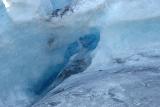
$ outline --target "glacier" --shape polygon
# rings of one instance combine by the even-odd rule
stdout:
[[[159,10],[160,0],[77,0],[23,0],[0,0],[0,83],[0,107],[159,107],[160,75],[160,35],[160,12]]]

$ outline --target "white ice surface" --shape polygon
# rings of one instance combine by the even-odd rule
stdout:
[[[98,71],[86,72],[73,76],[72,76],[57,87],[48,93],[46,96],[33,106],[34,107],[88,107],[158,107],[160,103],[159,102],[160,95],[159,92],[160,88],[159,79],[160,74],[159,71],[160,69],[158,64],[160,60],[153,66],[154,65],[140,66],[120,66],[115,68]]]

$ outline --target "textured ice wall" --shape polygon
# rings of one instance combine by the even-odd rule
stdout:
[[[43,1],[39,3],[35,1],[33,2],[29,0],[25,2],[20,0],[15,1],[13,0],[9,7],[6,6],[5,2],[1,2],[0,7],[0,26],[1,24],[0,33],[0,85],[0,92],[0,107],[24,107],[29,105],[39,98],[42,94],[54,80],[58,74],[64,67],[66,65],[70,62],[70,58],[74,59],[75,56],[81,60],[80,57],[85,58],[89,57],[90,51],[96,47],[99,40],[99,34],[93,33],[96,31],[89,28],[83,24],[78,26],[73,26],[77,23],[71,23],[65,22],[61,17],[59,19],[63,26],[58,25],[53,21],[47,18],[52,14],[45,14],[41,16],[43,12],[43,7],[39,4],[43,4]],[[89,60],[85,66],[85,68],[81,68],[81,72],[86,68],[91,61]],[[77,45],[72,47],[72,43],[76,43]],[[69,75],[74,74],[74,70],[72,73],[68,73]],[[68,77],[67,74],[62,80]],[[41,5],[45,7],[46,4]],[[86,53],[89,56],[85,56]],[[77,67],[73,69],[78,69]],[[75,71],[78,72],[78,70]]]
[[[158,54],[159,53],[159,49],[158,48],[160,44],[159,43],[160,39],[159,37],[159,33],[160,33],[158,29],[160,28],[159,23],[159,15],[160,17],[159,7],[160,1],[158,0],[126,0],[115,0],[113,1],[106,1],[105,3],[105,7],[103,10],[104,13],[101,18],[98,18],[98,24],[96,20],[96,24],[101,28],[101,37],[100,42],[96,50],[95,51],[92,63],[88,70],[89,71],[101,69],[106,69],[106,65],[110,66],[112,65],[116,65],[113,63],[126,63],[124,62],[131,58],[130,57],[134,56],[133,60],[139,60],[139,62],[134,61],[134,63],[144,63],[145,61],[141,60],[140,56],[136,56],[136,54],[154,51],[152,53]],[[93,22],[94,26],[95,22]]]
[[[91,65],[87,71],[103,69],[115,63],[123,63],[126,58],[131,55],[135,55],[140,50],[148,51],[148,49],[156,49],[151,46],[159,46],[159,36],[158,38],[159,30],[159,0],[95,0],[94,2],[91,0],[78,0],[73,7],[74,11],[72,14],[67,14],[60,18],[49,18],[45,16],[51,8],[44,8],[46,4],[43,2],[36,4],[34,3],[37,1],[28,1],[29,5],[25,2],[21,2],[18,0],[18,7],[13,4],[5,9],[1,2],[0,10],[1,12],[0,22],[1,26],[0,33],[1,48],[0,55],[1,62],[0,67],[0,84],[5,84],[0,86],[1,94],[0,102],[0,106],[6,106],[21,107],[30,104],[43,88],[43,86],[46,81],[51,75],[56,77],[56,74],[63,65],[64,63],[64,56],[68,45],[73,43],[78,40],[80,36],[84,36],[90,27],[98,27],[101,33],[99,45],[93,53],[93,60]],[[40,7],[42,3],[42,8],[40,9],[36,7]],[[155,55],[159,54],[155,50]],[[137,56],[135,56],[136,58],[132,60],[137,60]],[[85,52],[81,55],[85,56]],[[42,11],[46,9],[48,11]],[[145,45],[147,40],[147,46]]]
[[[4,6],[1,1],[0,8],[0,27],[1,25],[0,32],[0,63],[1,61],[0,68],[0,84],[2,84],[0,87],[0,107],[7,107],[11,106],[16,107],[20,107],[28,105],[34,98],[37,91],[39,87],[39,82],[43,82],[42,76],[45,80],[50,75],[54,76],[54,72],[56,73],[58,69],[61,69],[56,65],[63,63],[65,50],[68,44],[72,42],[77,38],[72,31],[70,32],[66,29],[62,28],[63,32],[59,35],[59,30],[54,29],[44,22],[39,22],[29,18],[24,18],[27,14],[23,13],[26,12],[33,12],[28,10],[19,14],[16,12],[19,7],[15,7],[16,10],[10,8],[8,11]],[[67,39],[66,37],[67,35],[71,37]],[[10,9],[14,12],[12,13],[10,10]],[[17,17],[15,22],[15,16]],[[15,15],[14,17],[11,14]],[[24,17],[21,17],[22,14]]]

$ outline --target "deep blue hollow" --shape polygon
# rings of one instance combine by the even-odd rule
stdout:
[[[64,59],[63,63],[61,64],[60,64],[53,66],[49,67],[46,71],[46,72],[41,79],[41,80],[37,81],[39,82],[35,84],[31,90],[34,94],[39,95],[41,95],[53,82],[56,78],[59,73],[60,72],[62,71],[69,61],[72,56],[78,53],[83,49],[87,50],[86,51],[86,53],[91,51],[95,49],[98,44],[98,43],[100,39],[100,32],[96,29],[91,29],[88,33],[82,36],[76,41],[75,41],[67,46],[67,48],[65,52]]]

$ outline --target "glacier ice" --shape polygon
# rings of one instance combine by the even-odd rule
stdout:
[[[10,17],[13,19],[11,20],[18,21],[28,21],[34,19],[32,18],[41,17],[39,16],[44,17],[50,13],[53,9],[53,7],[50,0],[24,0],[26,1],[18,0],[2,0]]]
[[[35,107],[101,107],[158,107],[159,103],[158,99],[160,98],[159,91],[159,78],[160,38],[159,36],[160,22],[159,0],[76,0],[24,0],[0,0],[0,83],[0,107],[26,107],[30,106]],[[63,17],[53,16],[52,14],[56,9],[60,9],[60,14],[63,13]],[[68,6],[74,11],[69,11],[65,8]]]
[[[55,9],[59,9],[65,7],[66,5],[70,5],[71,4],[73,0],[54,0],[50,2],[53,4],[53,8]]]

